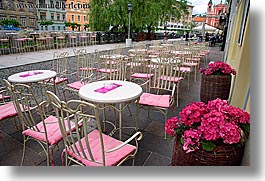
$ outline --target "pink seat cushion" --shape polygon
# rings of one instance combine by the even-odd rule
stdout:
[[[65,81],[68,81],[68,78],[66,78],[56,77],[55,80],[55,84],[59,84]],[[45,80],[45,82],[53,82],[53,80],[51,79],[47,79],[49,80]]]
[[[140,98],[140,99],[139,103],[142,104],[146,105],[155,106],[166,108],[169,108],[170,95],[158,95],[147,93],[143,93]]]
[[[200,58],[186,58],[186,60],[193,61],[197,62],[200,61]]]
[[[3,96],[1,93],[0,96],[0,100],[10,99],[12,97],[8,96]]]
[[[13,117],[18,115],[18,114],[15,107],[14,108],[14,104],[11,102],[0,106],[0,120],[2,120]]]
[[[105,156],[106,166],[113,166],[120,162],[121,160],[131,153],[136,150],[135,146],[133,146],[129,144],[128,144],[121,148],[116,151],[109,153],[105,153]],[[91,151],[95,160],[102,162],[102,151],[99,136],[100,134],[98,130],[94,130],[88,134],[88,138],[90,145]],[[123,142],[104,134],[102,134],[103,138],[104,146],[105,150],[108,150],[113,148],[121,144]],[[88,160],[83,158],[82,158],[74,153],[70,150],[67,150],[69,155],[75,158],[83,163],[87,166],[101,166],[103,165]],[[86,139],[82,138],[81,143],[84,149],[84,151],[87,157],[90,158],[87,147],[86,148],[85,140]],[[82,152],[81,150],[78,142],[75,143],[78,149],[78,151],[82,156]]]
[[[137,67],[143,65],[141,63],[135,62],[131,62],[126,65],[128,66]]]
[[[163,80],[171,81],[176,83],[184,79],[182,78],[184,77],[173,77],[161,76],[160,79]]]
[[[53,116],[49,116],[49,117],[44,120],[44,121],[46,125],[47,135],[48,139],[48,143],[51,145],[57,144],[62,138],[61,132],[60,131],[59,124],[57,118]],[[32,130],[33,129],[28,129],[22,132],[22,134],[33,137],[33,138],[46,142],[45,134],[44,131],[44,127],[42,122],[41,122],[37,124],[37,126],[40,131],[40,132]],[[71,127],[73,130],[74,126],[74,123],[71,123]],[[68,126],[67,122],[65,125]]]
[[[80,81],[76,81],[78,82],[74,82],[66,85],[69,87],[77,90],[79,90],[82,86],[86,85]]]
[[[154,77],[154,74],[140,73],[135,73],[130,76],[133,78],[137,78],[150,79],[153,75]]]
[[[189,62],[184,62],[183,65],[190,66],[197,66],[198,64],[199,63]]]
[[[80,70],[91,71],[97,70],[97,68],[93,68],[92,66],[92,68],[88,67],[81,67]]]
[[[99,69],[98,71],[102,73],[108,73],[112,72],[112,73],[117,71],[117,69],[111,69],[113,70],[107,69]]]
[[[183,72],[191,72],[191,68],[189,67],[180,67],[180,71]]]

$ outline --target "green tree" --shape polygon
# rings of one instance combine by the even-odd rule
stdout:
[[[75,22],[65,22],[65,26],[67,27],[71,27],[72,31],[73,31],[77,28],[79,28],[80,31],[80,26],[82,25]]]
[[[9,25],[13,25],[15,27],[19,27],[21,25],[18,21],[14,19],[10,20],[9,19],[5,19],[0,21],[0,25],[5,26]]]
[[[85,31],[91,26],[89,24],[84,24],[84,29]]]
[[[132,30],[138,31],[142,31],[147,29],[149,33],[157,27],[159,23],[165,24],[165,22],[169,21],[171,17],[175,17],[175,19],[179,19],[183,15],[188,15],[187,4],[187,0],[159,0],[161,1],[153,0],[117,0],[113,1],[105,0],[91,0],[90,5],[91,9],[89,14],[90,18],[90,26],[91,30],[104,31],[108,30],[111,25],[113,30],[117,30],[121,26],[126,33],[128,29],[128,11],[127,6],[130,1],[133,6],[131,17],[131,26]]]
[[[102,31],[107,31],[111,23],[109,23],[107,19],[109,11],[109,0],[91,0],[90,3],[90,11],[88,15],[89,15],[90,19],[90,26],[91,30]]]
[[[52,25],[55,23],[53,21],[47,20],[43,20],[39,22],[38,23],[42,26],[47,26]]]

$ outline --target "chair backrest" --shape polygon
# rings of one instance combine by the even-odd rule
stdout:
[[[69,73],[69,53],[67,52],[54,52],[53,65],[53,70],[55,70],[59,76],[61,75],[65,75]]]
[[[180,76],[181,78],[181,74],[180,67],[181,63],[177,61],[180,61],[175,59],[174,59],[170,59],[166,62],[163,62],[151,63],[151,67],[155,67],[154,69],[150,69],[154,76],[150,86],[150,91],[154,91],[154,93],[159,94],[163,94],[163,92],[167,92],[171,93],[171,96],[174,97],[174,94],[177,81]]]
[[[137,52],[135,56],[134,56],[129,59],[129,63],[128,64],[130,69],[130,73],[131,75],[135,73],[149,73],[149,68],[147,66],[149,63],[149,59],[148,61],[146,52]]]
[[[93,56],[88,53],[84,52],[85,51],[80,51],[77,57],[77,80],[80,80],[84,82],[84,83],[89,82],[92,80],[96,79],[96,75],[95,68],[96,67],[94,61],[95,60]]]
[[[34,93],[31,86],[24,84],[19,84],[11,85],[8,81],[4,79],[3,81],[6,87],[10,93],[13,101],[14,101],[15,107],[17,111],[19,119],[22,125],[23,130],[28,129],[34,130],[34,131],[38,132],[45,133],[46,139],[48,141],[46,127],[44,121],[44,119],[48,117],[47,116],[48,108],[45,101],[44,101],[40,103],[39,102],[34,94]],[[44,126],[42,131],[37,126],[38,121],[42,121]],[[35,119],[38,117],[40,119]]]
[[[49,91],[47,91],[48,99],[56,114],[56,116],[59,120],[59,125],[62,136],[63,136],[64,144],[66,151],[66,155],[68,151],[69,151],[78,156],[82,158],[98,164],[105,165],[105,154],[102,134],[101,125],[99,118],[98,108],[94,104],[78,100],[71,100],[67,102],[61,101],[56,95]],[[96,141],[95,139],[100,139],[99,141],[100,145],[97,145],[100,150],[102,155],[102,159],[95,158],[91,150],[92,148],[91,138],[88,137],[88,129],[79,129],[80,125],[84,128],[88,128],[95,120],[96,122],[99,136],[92,141]],[[68,129],[69,127],[74,129]],[[81,131],[75,131],[79,130]]]
[[[7,87],[0,87],[0,105],[5,104],[9,102],[10,102],[11,98],[9,91],[5,88]]]

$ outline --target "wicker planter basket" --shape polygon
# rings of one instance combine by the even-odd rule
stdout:
[[[193,152],[187,153],[183,150],[183,146],[180,142],[179,139],[175,139],[172,155],[171,165],[174,166],[240,166],[244,151],[244,145],[240,147],[237,147],[229,145],[225,145],[218,146],[212,151],[197,150]]]
[[[210,100],[215,100],[213,99],[219,98],[224,100],[228,100],[230,91],[231,83],[231,76],[230,74],[226,75],[206,75],[202,74],[201,81],[200,93],[200,97],[201,101],[206,103]]]

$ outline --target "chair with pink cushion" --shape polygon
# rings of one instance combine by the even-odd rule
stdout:
[[[67,52],[62,52],[56,51],[55,53],[54,51],[53,57],[52,70],[56,71],[57,75],[56,75],[55,79],[49,79],[44,81],[47,85],[53,87],[55,86],[56,88],[56,93],[61,94],[59,93],[64,93],[62,90],[63,85],[68,83],[69,78],[70,74],[69,65],[69,53]],[[64,96],[65,98],[65,95]]]
[[[58,121],[56,117],[48,114],[49,108],[46,103],[46,101],[40,102],[37,99],[31,87],[27,85],[23,84],[18,84],[12,85],[6,80],[4,80],[4,84],[9,91],[14,102],[18,115],[20,121],[22,125],[23,144],[23,148],[21,164],[22,166],[24,161],[26,150],[26,144],[28,140],[34,140],[38,142],[44,150],[47,158],[47,165],[54,165],[53,156],[53,150],[54,146],[58,144],[62,140],[62,136],[60,132]]]
[[[54,110],[54,111],[59,119],[59,123],[62,136],[63,136],[65,149],[63,150],[62,157],[62,165],[67,166],[74,164],[84,166],[119,166],[126,161],[133,158],[132,164],[134,165],[134,160],[136,155],[138,151],[138,147],[139,141],[142,137],[142,133],[138,131],[127,139],[126,141],[121,141],[114,138],[103,133],[102,132],[101,122],[99,116],[98,107],[93,104],[84,101],[76,100],[71,100],[67,102],[61,101],[56,95],[51,92],[47,91],[48,99]],[[70,132],[67,126],[72,123],[74,123],[76,131],[79,127],[77,125],[81,123],[83,127],[75,134],[70,129]],[[97,129],[89,126],[95,122]]]
[[[137,103],[137,110],[138,112],[142,109],[148,110],[148,116],[150,119],[150,110],[151,110],[162,113],[164,116],[165,123],[166,121],[169,108],[173,107],[176,98],[175,97],[178,92],[179,83],[182,79],[178,70],[177,72],[176,64],[174,63],[164,62],[160,62],[158,63],[152,63],[153,67],[157,67],[157,69],[151,69],[151,73],[154,74],[153,78],[149,81],[151,81],[150,86],[148,92],[144,92],[141,96],[139,101]],[[166,133],[164,133],[164,137],[166,140]],[[178,93],[177,96],[178,98]]]
[[[9,119],[12,118],[13,122],[14,127],[15,125],[16,130],[19,130],[19,126],[20,126],[17,122],[17,118],[18,114],[15,107],[10,95],[8,91],[5,87],[0,87],[0,128],[2,128],[4,121]],[[3,140],[2,140],[1,131],[0,134],[0,142],[2,141],[4,148],[5,150],[5,145]]]
[[[75,76],[75,80],[66,84],[63,85],[63,91],[70,91],[68,92],[75,94],[73,95],[77,95],[80,88],[84,85],[90,82],[95,81],[96,81],[96,70],[97,70],[94,64],[94,58],[88,53],[83,49],[78,50],[74,49],[74,52],[76,56],[77,60],[77,62],[76,71],[71,73],[71,74]]]
[[[153,68],[151,67],[150,66],[150,61],[148,57],[147,59],[147,55],[146,52],[142,52],[138,51],[140,52],[135,52],[135,56],[130,57],[129,61],[127,65],[129,67],[130,73],[130,81],[138,84],[141,85],[145,84],[148,81],[155,75],[149,71]],[[148,84],[146,84],[146,88],[148,88]]]

